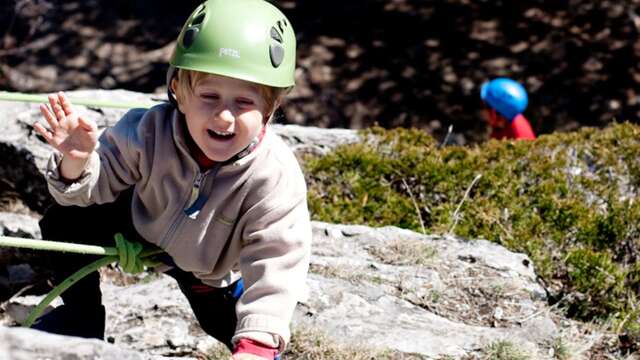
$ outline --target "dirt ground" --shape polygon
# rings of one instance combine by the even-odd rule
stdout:
[[[593,0],[523,1],[447,0],[336,0],[310,1],[280,0],[275,2],[290,18],[298,37],[298,85],[285,109],[286,116],[278,121],[329,127],[364,128],[376,123],[385,127],[420,127],[440,138],[452,124],[456,143],[478,142],[486,138],[487,130],[481,115],[482,106],[478,95],[481,84],[491,77],[508,76],[524,83],[530,93],[530,107],[525,113],[538,133],[573,130],[581,126],[603,126],[612,121],[639,121],[640,48],[640,0],[617,2]],[[122,88],[146,92],[162,91],[168,58],[182,23],[199,1],[183,0],[178,7],[170,0],[98,0],[78,1],[44,0],[7,0],[0,4],[0,89],[29,92],[47,92],[64,89],[93,88]]]

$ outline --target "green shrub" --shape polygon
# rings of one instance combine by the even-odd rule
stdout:
[[[508,341],[498,341],[493,343],[492,343],[483,350],[484,359],[501,360],[527,360],[531,358],[518,346]]]
[[[637,331],[637,296],[640,290],[640,269],[637,264],[640,253],[640,205],[635,199],[640,183],[640,127],[626,123],[613,125],[605,129],[584,129],[578,132],[547,135],[535,141],[491,141],[475,147],[440,147],[433,139],[421,131],[404,129],[385,130],[378,128],[363,131],[364,142],[340,147],[326,156],[305,158],[305,165],[309,186],[309,202],[313,219],[338,223],[351,223],[375,226],[391,225],[421,231],[423,226],[429,233],[446,233],[452,228],[455,234],[468,238],[484,238],[501,244],[514,251],[527,253],[535,263],[537,271],[558,294],[564,294],[575,316],[590,320],[617,319],[622,331]],[[468,189],[470,194],[460,207],[457,222],[452,218]],[[477,175],[483,176],[470,188]]]

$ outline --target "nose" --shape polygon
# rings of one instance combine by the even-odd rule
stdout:
[[[231,123],[235,120],[235,116],[231,110],[227,107],[225,107],[218,113],[218,117],[222,120],[226,122]]]

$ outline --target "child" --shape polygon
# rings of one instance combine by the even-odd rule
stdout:
[[[491,138],[500,139],[526,139],[531,140],[536,138],[529,122],[521,113],[527,108],[528,99],[526,91],[519,83],[507,78],[497,78],[484,84],[481,89],[481,98],[487,107],[487,113],[492,132],[491,133]]]
[[[58,204],[52,206],[40,222],[43,239],[76,242],[90,241],[105,246],[114,246],[114,234],[121,233],[127,239],[155,245],[166,251],[163,262],[174,267],[166,273],[175,278],[190,304],[202,328],[232,350],[234,359],[272,359],[282,352],[290,337],[289,324],[298,298],[305,284],[310,254],[311,233],[304,177],[293,154],[267,125],[286,92],[294,85],[295,38],[292,26],[280,11],[264,0],[209,0],[198,7],[190,16],[179,35],[168,75],[168,86],[171,103],[158,105],[148,110],[133,109],[98,138],[96,123],[78,116],[63,93],[49,96],[50,108],[43,104],[40,108],[50,128],[37,123],[33,126],[57,151],[51,158],[46,175],[50,191]],[[105,317],[97,273],[92,273],[62,294],[64,304],[40,319],[34,328],[67,335],[104,338]],[[58,282],[93,259],[85,255],[61,254],[53,260],[54,280]]]

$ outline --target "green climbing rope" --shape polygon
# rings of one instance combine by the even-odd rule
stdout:
[[[0,247],[6,247],[27,248],[37,250],[46,250],[77,253],[91,255],[105,255],[105,256],[85,266],[70,276],[54,288],[49,293],[31,312],[22,325],[29,328],[55,298],[78,281],[101,267],[120,260],[121,255],[116,247],[106,247],[44,240],[30,239],[16,237],[0,236]],[[163,251],[159,248],[148,248],[139,253],[139,258],[148,261],[143,261],[144,265],[157,263],[146,259]],[[118,233],[120,241],[127,241]]]
[[[77,253],[91,255],[98,255],[115,256],[119,254],[115,247],[105,247],[92,245],[76,244],[72,243],[51,241],[4,236],[0,236],[0,247],[7,247],[26,248],[38,250],[43,250],[67,252]]]
[[[159,102],[151,101],[141,102],[100,100],[77,98],[70,97],[69,99],[72,104],[80,105],[97,108],[120,108],[124,109],[139,108],[143,108],[147,109],[155,105],[159,104]],[[47,95],[29,94],[14,92],[0,91],[0,100],[7,101],[43,103],[48,103],[48,99]]]
[[[106,256],[87,265],[71,275],[49,292],[47,296],[32,310],[27,318],[22,325],[25,327],[31,327],[37,318],[38,319],[42,313],[54,299],[78,281],[101,267],[109,264],[118,260],[118,256]]]

